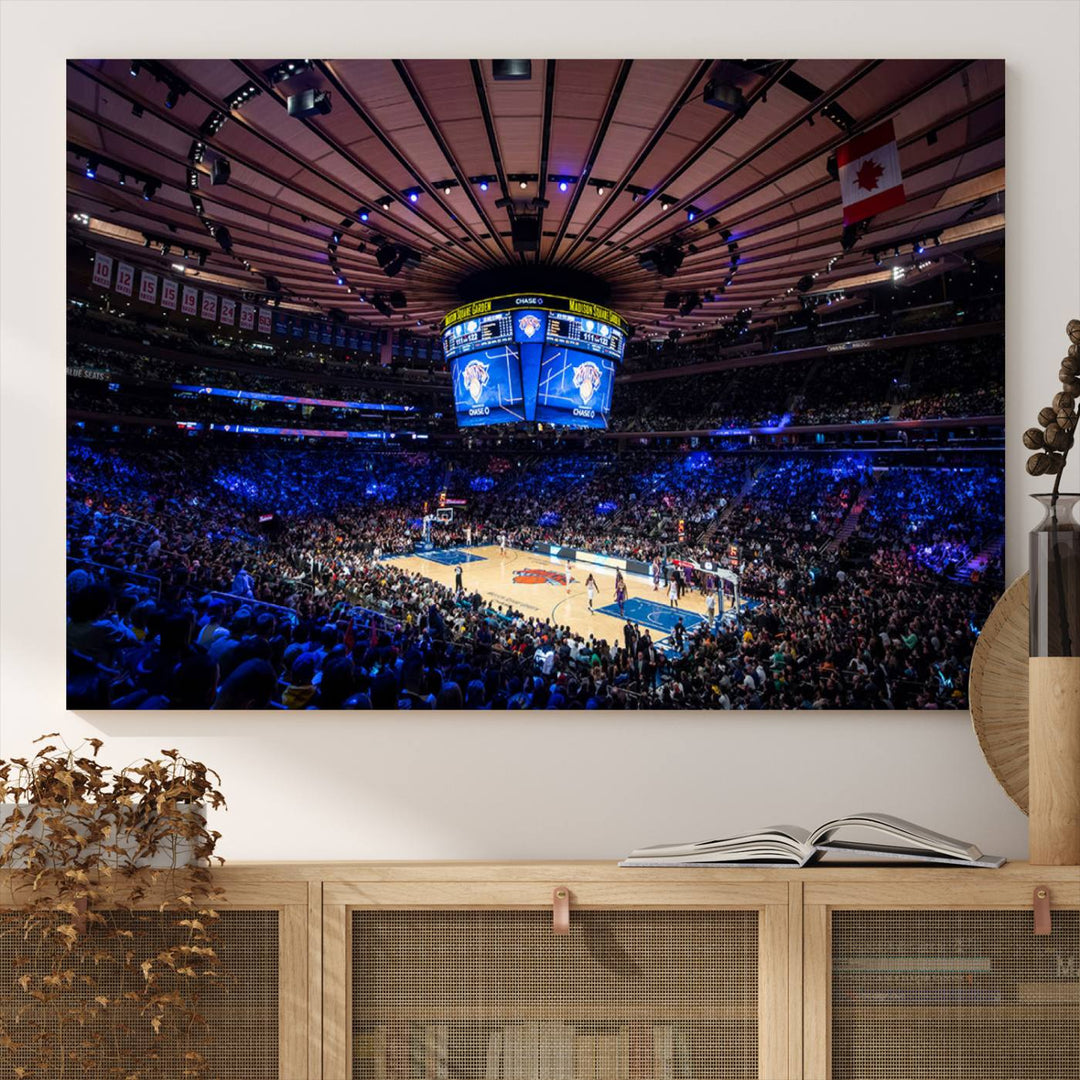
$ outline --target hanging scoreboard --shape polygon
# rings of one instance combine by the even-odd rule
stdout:
[[[616,365],[622,361],[629,329],[623,318],[610,309],[584,301],[546,295],[514,295],[468,304],[448,314],[443,323],[442,349],[450,362],[459,427],[534,421],[563,426],[605,428],[611,405]]]

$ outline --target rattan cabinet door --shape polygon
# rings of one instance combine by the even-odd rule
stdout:
[[[707,907],[699,900],[688,906],[634,906],[628,892],[625,905],[572,907],[569,935],[554,934],[551,907],[493,905],[430,908],[409,905],[399,889],[392,905],[371,902],[379,890],[364,890],[366,902],[324,909],[324,1080],[750,1080],[787,1078],[787,904]],[[332,1003],[340,989],[345,1007]]]
[[[1052,914],[1052,934],[1035,936],[1031,907],[900,906],[893,908],[845,908],[839,904],[806,909],[807,991],[806,1080],[1071,1080],[1080,1075],[1080,909],[1058,906]]]
[[[213,946],[220,959],[215,978],[202,980],[190,1000],[191,1015],[170,1014],[157,1031],[152,1023],[156,1011],[124,1003],[126,993],[143,990],[144,974],[128,954],[136,948],[140,957],[151,957],[185,939],[175,911],[106,911],[86,929],[93,951],[79,951],[61,965],[72,973],[71,981],[57,981],[50,1002],[30,999],[13,986],[21,976],[47,977],[55,970],[56,952],[45,947],[41,933],[23,933],[23,916],[10,912],[0,915],[0,969],[10,984],[0,996],[0,1026],[6,1035],[3,1075],[55,1075],[76,1075],[83,1047],[92,1046],[100,1063],[92,1075],[135,1076],[143,1080],[178,1080],[192,1064],[194,1054],[206,1060],[206,1075],[227,1080],[280,1080],[285,1076],[279,1047],[281,914],[278,909],[250,910],[221,909],[211,929]],[[181,989],[189,996],[193,989],[162,965],[158,992],[167,995]],[[79,1002],[90,1002],[82,1022],[56,1023],[61,1011],[77,1009]],[[105,1009],[94,1007],[94,994],[116,1003]]]

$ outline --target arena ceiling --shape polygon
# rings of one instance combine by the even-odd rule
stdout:
[[[69,61],[67,195],[73,230],[89,231],[87,243],[165,271],[176,262],[208,285],[268,294],[267,277],[280,284],[282,305],[322,311],[338,308],[362,323],[434,333],[443,314],[461,300],[461,283],[482,271],[497,282],[508,267],[544,266],[586,272],[607,283],[612,305],[640,330],[710,330],[748,307],[755,321],[797,308],[803,295],[844,292],[848,297],[893,277],[892,266],[903,265],[906,283],[958,264],[964,254],[1004,238],[1004,63],[984,60],[748,60],[721,72],[746,98],[744,115],[704,102],[704,89],[717,60],[532,60],[529,79],[499,81],[489,60],[235,60]],[[828,160],[848,137],[893,119],[908,202],[875,218],[849,251],[843,248],[841,194]],[[309,89],[329,91],[331,110],[300,118],[288,114],[287,98]],[[673,243],[683,258],[672,277],[642,264],[642,255]],[[513,222],[536,217],[540,248],[525,254],[513,249]],[[390,278],[379,265],[394,249],[416,255]],[[377,312],[371,300],[395,290],[405,294],[405,306]],[[682,316],[671,301],[696,293],[701,304]],[[227,183],[210,182],[217,159],[230,163]],[[922,259],[912,249],[927,240]]]

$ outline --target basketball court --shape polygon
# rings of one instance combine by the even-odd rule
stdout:
[[[615,570],[583,562],[572,563],[569,591],[565,582],[566,563],[555,557],[510,548],[502,556],[497,545],[485,546],[435,550],[414,555],[392,557],[389,561],[404,569],[453,588],[456,565],[462,565],[463,586],[468,592],[477,591],[492,605],[509,605],[527,615],[540,617],[588,636],[621,641],[625,618],[649,630],[655,644],[669,637],[680,615],[688,632],[707,620],[705,595],[695,591],[684,591],[677,610],[670,607],[665,585],[654,591],[651,579],[624,573],[627,590],[625,616],[621,617],[614,596]],[[589,611],[585,582],[591,571],[598,585],[593,612]]]

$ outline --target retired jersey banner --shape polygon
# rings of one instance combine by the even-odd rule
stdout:
[[[263,307],[259,309],[258,320],[258,333],[271,334],[272,320],[271,309]]]
[[[113,265],[113,260],[110,256],[100,253],[95,253],[92,281],[94,285],[106,288],[110,287]]]
[[[191,316],[197,315],[198,311],[198,290],[193,287],[185,285],[183,288],[181,310],[183,314]]]
[[[178,286],[176,282],[170,279],[166,278],[162,280],[161,295],[161,306],[170,310],[176,310],[178,299]]]
[[[158,275],[146,270],[142,270],[140,276],[139,299],[141,301],[150,304],[156,303],[157,295]]]
[[[903,205],[906,200],[903,187],[897,146],[892,121],[887,121],[842,145],[837,152],[837,163],[843,206],[843,225],[851,225],[885,211]]]
[[[207,320],[214,321],[217,317],[217,296],[203,291],[201,309],[201,317]]]
[[[222,297],[221,302],[220,319],[221,323],[230,326],[234,325],[235,319],[235,301],[229,298]]]
[[[254,323],[255,309],[252,305],[242,304],[240,311],[240,328],[248,330],[253,329]]]
[[[128,264],[121,262],[118,264],[115,287],[115,291],[122,295],[131,297],[133,293],[134,283],[134,268]]]

